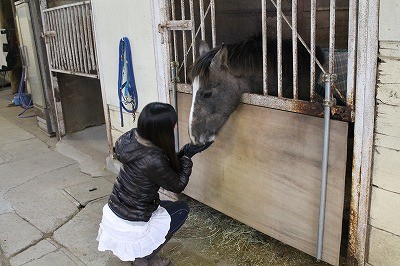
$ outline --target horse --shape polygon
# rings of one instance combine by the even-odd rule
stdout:
[[[250,93],[263,94],[263,88],[263,56],[262,36],[258,34],[250,37],[246,40],[231,44],[222,44],[211,50],[206,42],[201,42],[199,48],[199,56],[190,68],[189,76],[192,83],[192,101],[189,119],[189,136],[193,144],[203,144],[214,140],[218,133],[240,102],[242,93]],[[282,96],[286,98],[293,98],[293,68],[292,39],[284,39],[282,43]],[[298,41],[298,99],[303,100],[310,100],[309,88],[310,80],[310,54],[302,44]],[[278,95],[277,43],[277,39],[267,39],[268,94],[274,96]],[[321,48],[316,47],[316,57],[323,65],[324,57]],[[316,77],[320,76],[321,70],[316,66]]]

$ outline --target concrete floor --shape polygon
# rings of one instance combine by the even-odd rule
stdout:
[[[116,175],[105,170],[105,157],[109,154],[104,127],[90,128],[66,137],[60,143],[54,138],[50,138],[37,127],[35,118],[18,118],[17,114],[21,111],[21,107],[10,107],[11,97],[6,89],[0,93],[0,115],[7,124],[13,124],[31,136],[26,140],[15,140],[16,145],[36,142],[50,161],[58,157],[57,163],[49,163],[49,169],[42,174],[36,174],[29,186],[26,181],[12,185],[6,184],[3,192],[0,184],[0,196],[4,195],[6,203],[10,205],[10,210],[0,211],[0,241],[7,239],[14,239],[15,243],[4,245],[0,242],[0,266],[17,265],[130,265],[121,262],[108,252],[98,252],[96,238],[102,208],[106,202]],[[198,265],[327,265],[322,262],[318,262],[312,257],[263,234],[201,203],[182,195],[181,198],[187,200],[191,209],[189,217],[184,225],[161,251],[159,255],[171,258],[173,266]],[[35,240],[24,243],[18,235],[25,231],[21,230],[12,235],[3,232],[12,232],[15,215],[21,216],[23,221],[27,222],[37,229],[26,229]],[[35,158],[36,145],[35,150],[24,155],[24,160]],[[10,169],[12,162],[3,162],[4,169]],[[23,194],[36,193],[31,201]],[[65,202],[65,197],[75,203],[74,207]],[[36,202],[46,202],[45,206],[38,208]],[[46,197],[51,197],[55,202],[47,202]],[[70,206],[68,210],[63,211],[61,206]],[[35,187],[40,193],[31,190],[31,186]],[[27,110],[26,115],[32,114],[32,110]],[[47,193],[48,188],[53,188]]]

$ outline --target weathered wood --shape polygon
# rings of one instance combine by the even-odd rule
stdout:
[[[373,187],[372,192],[371,203],[370,220],[370,224],[375,227],[392,233],[399,236],[400,234],[400,222],[399,224],[400,216],[400,194],[395,192],[385,190],[377,187]]]
[[[376,228],[372,226],[370,230],[369,247],[369,251],[368,262],[372,265],[399,265],[400,257],[400,238],[395,235]]]
[[[194,157],[194,168],[189,184],[184,193],[283,242],[314,256],[316,252],[322,155],[323,119],[260,107],[241,104],[231,116],[213,145],[208,150]],[[326,212],[323,260],[334,265],[339,264],[339,253],[340,249],[346,156],[347,126],[345,122],[332,121]],[[181,146],[189,141],[187,131],[189,113],[191,102],[191,96],[178,92],[180,142]]]
[[[373,177],[372,181],[373,185],[377,186],[384,189],[395,192],[400,193],[400,180],[399,176],[400,168],[399,161],[400,163],[400,151],[383,147],[376,146],[375,149],[373,165]]]

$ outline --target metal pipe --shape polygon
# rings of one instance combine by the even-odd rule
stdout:
[[[184,74],[184,82],[187,83],[187,44],[186,35],[186,31],[183,30],[182,33],[183,54],[183,58]],[[183,0],[181,0],[181,12],[182,20],[184,20],[186,19],[185,8],[185,1]]]
[[[334,68],[334,59],[335,37],[335,8],[336,4],[335,0],[330,0],[330,33],[329,37],[330,41],[329,52],[329,74],[325,74],[324,78],[325,82],[325,98],[323,103],[324,109],[324,130],[323,153],[322,169],[321,188],[320,206],[319,215],[318,237],[317,248],[317,260],[322,260],[323,245],[324,223],[325,216],[326,196],[327,179],[328,171],[329,149],[330,121],[330,110],[333,105],[333,101],[331,98],[331,87],[332,83],[336,80],[336,76],[337,75],[333,74]]]
[[[315,78],[316,70],[315,66],[316,56],[316,16],[317,0],[312,0],[311,3],[311,36],[310,47],[311,51],[310,58],[310,101],[314,103],[316,99],[315,94],[315,82],[316,82]]]
[[[190,49],[190,47],[192,47],[193,62],[195,62],[197,56],[196,45],[196,36],[195,31],[196,29],[195,24],[195,20],[194,7],[193,0],[190,0],[189,5],[190,14],[190,18],[192,22],[191,36],[192,40],[191,45],[189,48],[188,53]]]
[[[282,97],[283,95],[282,82],[282,7],[281,0],[277,0],[277,52],[278,50],[277,59],[278,79],[278,97]]]
[[[173,39],[174,55],[174,59],[175,61],[179,61],[178,56],[178,48],[176,32],[177,31],[173,30]],[[175,0],[171,0],[171,12],[172,20],[176,20],[175,4]]]
[[[211,21],[212,39],[212,46],[213,48],[216,47],[216,21],[215,16],[216,18],[215,5],[215,0],[210,0],[211,10]]]
[[[263,49],[262,47],[263,57],[263,95],[268,95],[268,85],[267,66],[267,0],[263,0],[261,1],[262,5],[262,41]]]
[[[348,56],[347,73],[348,71],[347,77],[346,100],[348,106],[352,106],[354,103],[355,81],[355,79],[356,51],[357,16],[357,0],[349,0],[349,22],[348,45]]]
[[[172,89],[171,93],[173,102],[173,105],[177,114],[178,114],[177,92],[177,85],[178,81],[177,72],[177,68],[179,67],[179,63],[175,61],[174,61],[170,63],[171,73],[171,81]],[[175,149],[177,153],[179,150],[179,133],[178,122],[174,130],[175,144]]]
[[[297,15],[297,11],[298,1],[296,0],[292,0],[292,43],[293,63],[293,99],[297,100],[298,98],[298,56],[297,35],[298,35],[297,31],[298,23],[297,25],[298,20]]]
[[[204,42],[205,40],[205,26],[204,19],[205,21],[204,8],[204,0],[199,0],[200,14],[200,20],[201,34],[201,38]]]
[[[323,147],[322,170],[320,201],[319,216],[318,231],[317,254],[317,259],[319,262],[322,258],[323,246],[324,227],[325,215],[326,198],[327,182],[328,172],[329,150],[330,124],[330,117],[331,107],[333,106],[333,102],[331,98],[331,85],[334,81],[336,77],[334,74],[324,74],[325,88],[325,98],[323,102],[324,110],[324,128]]]

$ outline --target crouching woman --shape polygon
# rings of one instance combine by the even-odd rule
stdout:
[[[103,208],[103,214],[97,239],[99,241],[98,248],[101,251],[109,250],[122,261],[133,261],[133,265],[169,265],[169,259],[163,259],[155,255],[161,248],[184,223],[189,213],[189,208],[185,201],[160,201],[158,192],[160,187],[176,193],[182,192],[187,185],[191,174],[193,164],[191,158],[208,147],[211,143],[201,146],[186,144],[177,155],[175,151],[174,129],[177,122],[177,115],[173,107],[168,104],[155,102],[145,106],[140,114],[138,121],[138,127],[125,133],[115,142],[115,157],[123,164],[115,182],[107,204]]]

